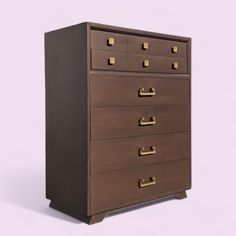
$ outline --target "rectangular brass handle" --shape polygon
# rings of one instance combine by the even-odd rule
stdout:
[[[156,154],[157,151],[155,146],[150,146],[150,150],[149,151],[145,151],[145,148],[143,147],[142,146],[139,150],[139,156],[143,156]]]
[[[151,88],[150,87],[149,92],[145,92],[145,89],[144,88],[140,88],[139,91],[139,93],[138,93],[140,97],[147,96],[153,96],[157,93],[155,93],[155,88]]]
[[[142,116],[139,120],[139,125],[142,126],[155,125],[156,123],[156,119],[153,115],[152,118],[151,116],[149,121],[145,121],[145,118],[143,117]]]
[[[145,179],[140,179],[139,182],[139,186],[140,188],[147,187],[153,185],[157,184],[156,183],[156,181],[155,177],[150,177],[149,180],[149,182],[145,182]]]

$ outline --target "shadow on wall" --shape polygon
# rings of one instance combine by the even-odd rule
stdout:
[[[7,172],[5,176],[1,176],[1,181],[5,181],[1,184],[3,193],[0,194],[0,201],[4,201],[17,206],[42,214],[59,219],[65,221],[78,224],[83,222],[70,216],[49,207],[49,201],[45,197],[45,176],[43,171],[35,170],[29,170],[15,171],[11,173]],[[169,197],[163,199],[155,200],[125,208],[109,212],[106,216],[108,217],[134,210],[149,206],[158,203],[168,201],[175,198],[173,197]]]

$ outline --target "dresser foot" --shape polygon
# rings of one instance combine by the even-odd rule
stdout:
[[[71,211],[64,208],[60,206],[56,203],[52,201],[51,201],[49,205],[52,208],[58,210],[71,216],[83,222],[88,224],[92,224],[100,222],[103,220],[106,214],[107,213],[94,214],[96,215],[89,216],[83,215],[79,213],[71,212]]]
[[[92,224],[100,222],[104,219],[105,215],[105,213],[101,213],[99,214],[94,215],[90,216],[87,216],[87,222],[84,223],[91,224]]]
[[[175,195],[176,199],[182,200],[181,199],[187,198],[187,196],[186,191],[182,191],[184,192],[180,192],[176,194]]]

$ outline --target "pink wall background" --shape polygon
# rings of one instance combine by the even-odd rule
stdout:
[[[17,1],[1,1],[0,12],[0,26],[1,30],[0,45],[0,113],[0,235],[52,235],[110,235],[149,235],[189,235],[193,236],[206,235],[222,236],[223,235],[236,235],[236,182],[236,78],[235,74],[236,64],[236,58],[235,1],[226,0],[192,1],[187,0],[171,1],[148,0],[142,1],[105,1],[51,0],[31,1],[27,0]],[[48,208],[48,201],[44,197],[44,161],[45,155],[44,132],[44,46],[43,42],[44,32],[82,22],[90,21],[113,25],[192,37],[192,117],[193,189],[188,192],[188,199],[181,201],[173,200],[116,215],[112,217],[108,217],[100,224],[90,226],[80,223],[76,220],[52,209]]]

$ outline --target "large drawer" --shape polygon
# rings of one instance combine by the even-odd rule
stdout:
[[[150,106],[142,107],[102,108],[91,108],[91,140],[108,139],[126,137],[155,134],[166,133],[179,132],[190,131],[190,107],[187,105],[178,105],[173,106]]]
[[[91,213],[95,213],[126,206],[140,202],[157,198],[162,196],[169,195],[185,190],[191,187],[191,180],[190,176],[191,168],[190,160],[182,160],[180,161],[165,163],[143,167],[135,168],[103,174],[93,175],[91,177]]]
[[[191,153],[190,136],[190,132],[185,132],[179,133],[157,135],[128,138],[116,139],[111,140],[91,141],[91,174],[95,174],[100,173],[117,170],[121,169],[130,168],[158,163],[190,158]]]
[[[131,36],[128,36],[128,52],[131,53],[156,55],[157,56],[181,57],[186,57],[186,43],[182,42],[159,39],[147,37],[143,37],[133,36],[129,35]]]
[[[93,70],[103,70],[120,71],[141,72],[150,73],[148,72],[157,73],[183,74],[187,74],[187,62],[186,58],[168,57],[158,56],[146,55],[134,54],[130,54],[118,52],[99,50],[92,50],[92,61],[91,65]]]
[[[167,79],[147,78],[113,77],[111,76],[91,76],[90,81],[91,107],[108,106],[133,106],[154,105],[185,104],[189,104],[190,100],[190,83],[189,79]]]

